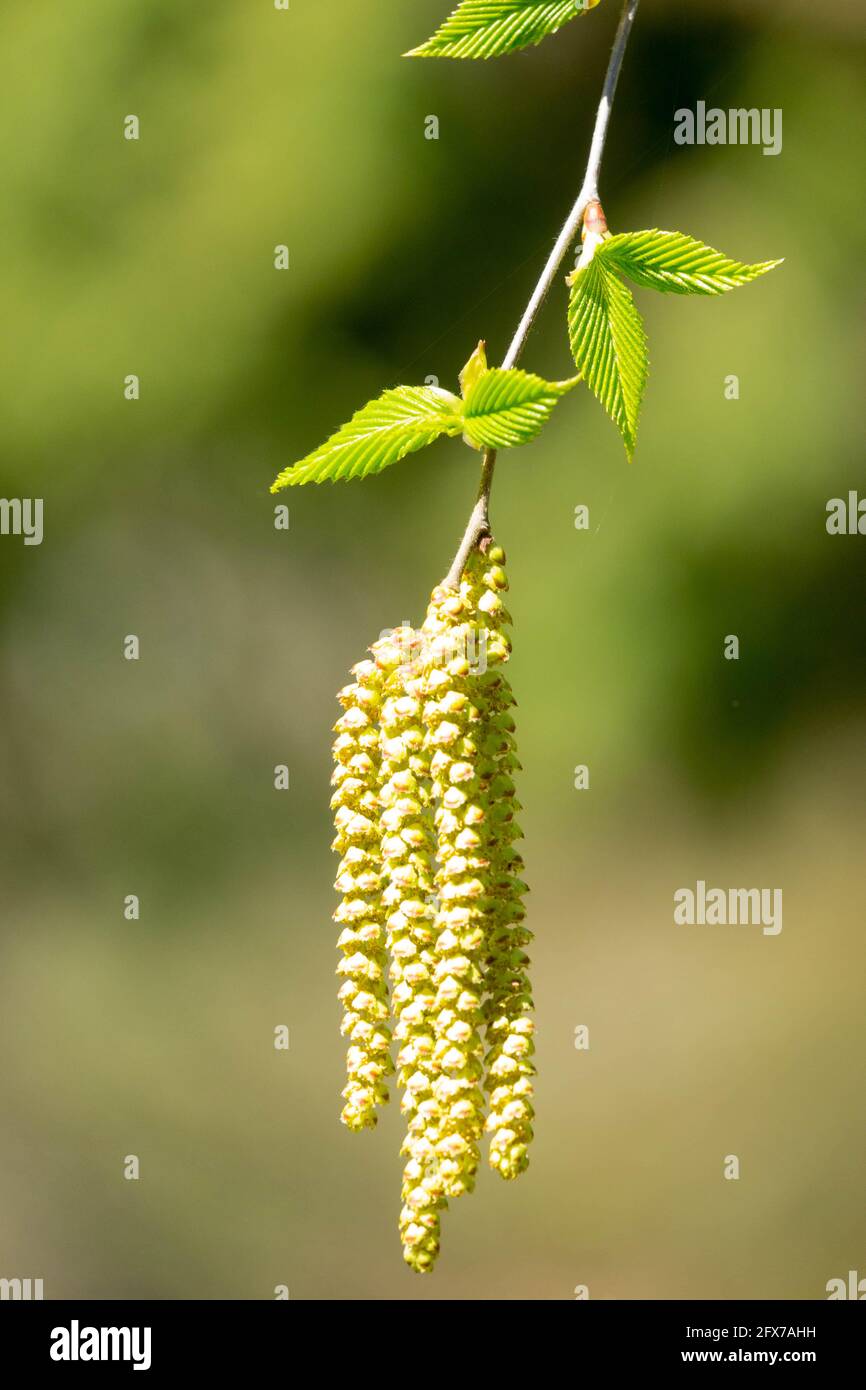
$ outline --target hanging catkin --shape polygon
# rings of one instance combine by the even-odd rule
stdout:
[[[396,1026],[398,1081],[403,1093],[401,1109],[407,1121],[400,1229],[406,1262],[421,1272],[431,1268],[438,1253],[442,1185],[438,1175],[433,1137],[439,1114],[433,1095],[434,1006],[433,967],[433,905],[435,839],[430,814],[430,772],[421,719],[421,673],[417,634],[404,627],[374,646],[374,657],[386,673],[381,711],[380,764],[381,845],[393,1012]]]
[[[484,1130],[490,1134],[489,1164],[507,1179],[524,1172],[532,1129],[532,1024],[521,859],[514,846],[520,837],[513,774],[518,768],[511,708],[515,702],[502,668],[510,653],[502,594],[507,588],[503,550],[490,544],[472,552],[457,589],[443,585],[434,590],[421,631],[403,627],[376,642],[339,698],[344,706],[335,744],[335,846],[343,855],[336,887],[344,896],[335,918],[342,924],[344,1029],[350,1040],[343,1121],[355,1130],[375,1124],[375,1108],[387,1100],[384,1078],[391,1069],[386,977],[390,978],[398,1077],[406,1126],[400,1231],[406,1261],[420,1273],[431,1270],[439,1253],[440,1219],[448,1199],[473,1191]]]
[[[490,730],[489,759],[484,768],[488,813],[488,892],[486,982],[489,993],[485,1004],[486,1040],[486,1082],[490,1111],[486,1126],[490,1136],[489,1163],[505,1179],[517,1178],[528,1166],[528,1147],[532,1139],[533,1047],[532,997],[528,974],[529,959],[524,950],[532,935],[525,927],[522,897],[527,890],[520,876],[524,864],[513,843],[522,836],[514,815],[519,810],[512,773],[519,769],[510,707],[515,703],[507,677],[498,669],[486,685],[486,720]],[[490,547],[481,581],[486,592],[479,601],[490,622],[489,647],[504,639],[500,627],[510,619],[499,595],[508,588],[502,548]]]
[[[483,1068],[483,974],[486,951],[484,814],[478,770],[481,712],[477,702],[478,682],[471,665],[473,602],[465,576],[458,592],[443,586],[434,590],[423,628],[431,653],[426,672],[424,709],[425,745],[430,755],[437,865],[436,873],[434,1061],[436,1076],[434,1095],[440,1110],[434,1144],[444,1191],[448,1197],[463,1195],[474,1187],[484,1123]]]
[[[388,1021],[384,911],[381,895],[381,860],[378,823],[379,740],[378,723],[383,675],[373,661],[362,661],[353,668],[354,682],[339,692],[338,698],[345,710],[335,727],[332,809],[337,834],[332,847],[342,855],[335,887],[342,897],[333,919],[343,928],[337,944],[344,954],[337,971],[345,980],[339,992],[344,1011],[342,1033],[348,1037],[347,1076],[341,1120],[353,1131],[376,1125],[376,1108],[388,1102],[388,1091],[384,1079],[393,1068],[389,1052],[391,1037]]]
[[[510,619],[500,596],[507,586],[502,549],[494,547],[472,553],[458,590],[435,590],[425,626],[452,660],[435,663],[429,675],[425,717],[432,754],[440,904],[437,916],[437,955],[447,997],[438,999],[436,1058],[444,1075],[438,1089],[452,1100],[440,1146],[447,1144],[446,1193],[455,1196],[474,1187],[485,1099],[479,1087],[484,1083],[491,1112],[485,1126],[491,1135],[490,1163],[504,1177],[515,1177],[527,1167],[532,1115],[532,1004],[527,975],[529,934],[523,926],[521,860],[513,846],[520,833],[512,772],[517,768],[511,689],[501,669],[511,650],[503,629]],[[479,1035],[486,1023],[485,1050]]]

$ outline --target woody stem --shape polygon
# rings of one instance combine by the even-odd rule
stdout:
[[[502,362],[504,368],[514,367],[520,358],[535,320],[571,245],[577,237],[588,205],[598,198],[598,182],[614,97],[627,44],[639,5],[639,0],[625,0],[614,41],[596,116],[589,154],[581,188],[551,251]],[[490,535],[489,504],[497,451],[488,448],[483,455],[478,495],[461,541],[444,583],[450,587],[457,587],[469,556],[481,539]]]

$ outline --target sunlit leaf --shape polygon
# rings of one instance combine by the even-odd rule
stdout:
[[[615,235],[604,241],[596,253],[606,264],[617,268],[640,286],[666,292],[685,294],[717,295],[754,280],[782,262],[777,260],[754,264],[745,264],[732,260],[705,244],[681,233],[654,229]]]
[[[577,377],[564,382],[549,382],[531,373],[516,369],[493,368],[483,373],[468,390],[465,399],[465,438],[473,447],[501,449],[520,446],[535,438],[545,425],[559,399],[576,385]]]
[[[365,477],[378,472],[431,443],[441,435],[457,436],[463,431],[463,403],[458,397],[440,388],[431,386],[411,387],[401,386],[387,391],[361,409],[319,448],[297,463],[281,472],[270,489],[274,493],[288,486]]]
[[[647,343],[642,321],[630,291],[597,252],[587,265],[570,276],[571,292],[568,313],[569,338],[575,362],[584,379],[619,428],[630,459],[634,451],[639,413],[648,373]]]
[[[463,0],[429,40],[405,56],[468,58],[490,58],[536,44],[571,20],[595,7],[601,0]]]

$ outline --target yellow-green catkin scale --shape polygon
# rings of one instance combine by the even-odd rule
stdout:
[[[337,971],[344,981],[339,992],[344,1011],[342,1032],[348,1038],[347,1083],[342,1094],[345,1103],[340,1117],[350,1130],[358,1131],[376,1126],[376,1109],[389,1101],[385,1078],[393,1069],[390,1053],[391,1034],[388,1025],[386,930],[382,891],[378,793],[380,766],[378,725],[383,683],[382,673],[374,661],[366,660],[353,667],[354,681],[337,694],[344,711],[335,728],[332,808],[336,832],[333,848],[342,855],[335,886],[342,897],[333,919],[343,928],[337,944],[344,954]]]
[[[453,1197],[472,1190],[479,1161],[479,1143],[484,1127],[485,1098],[482,1087],[487,1069],[496,1105],[487,1126],[492,1132],[491,1163],[508,1177],[525,1165],[529,1110],[515,1111],[509,1088],[517,1085],[523,1108],[531,1083],[530,1043],[522,989],[518,1005],[512,971],[519,964],[525,973],[526,957],[515,955],[517,938],[522,946],[528,938],[521,926],[519,859],[512,846],[520,832],[515,822],[513,721],[508,710],[514,700],[500,668],[511,650],[503,629],[509,617],[498,593],[507,586],[499,547],[472,553],[457,592],[444,586],[434,591],[424,629],[434,654],[427,671],[424,717],[431,760],[437,836],[436,1043],[434,1058],[439,1073],[434,1093],[445,1116],[436,1141],[446,1194]],[[521,1055],[512,1065],[512,1013],[520,1007]],[[487,1023],[487,1059],[480,1032]]]
[[[402,1151],[406,1161],[403,1177],[400,1231],[406,1262],[418,1272],[429,1272],[439,1252],[440,1216],[444,1203],[433,1141],[440,1118],[433,1094],[434,1009],[433,906],[435,840],[430,812],[430,773],[421,720],[421,679],[417,654],[417,634],[403,627],[371,649],[384,677],[380,722],[380,775],[379,790],[383,893],[389,955],[399,1084],[403,1092],[401,1108],[407,1120],[407,1135]]]

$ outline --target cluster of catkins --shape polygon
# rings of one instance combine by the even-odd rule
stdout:
[[[405,1260],[419,1273],[432,1269],[439,1250],[440,1216],[449,1199],[473,1191],[485,1130],[489,1138],[489,1163],[505,1179],[515,1178],[527,1168],[532,1128],[533,1027],[521,874],[513,774],[519,767],[515,753],[513,697],[503,669],[511,648],[504,627],[511,621],[500,596],[508,588],[501,547],[483,543],[471,553],[458,587],[435,588],[422,629],[400,628],[374,644],[370,658],[353,667],[353,682],[338,693],[344,712],[335,727],[334,772],[335,850],[342,856],[335,886],[342,897],[334,919],[340,925],[342,1029],[349,1042],[342,1120],[352,1131],[375,1127],[378,1107],[387,1103],[393,1044],[406,1127],[400,1230]]]

